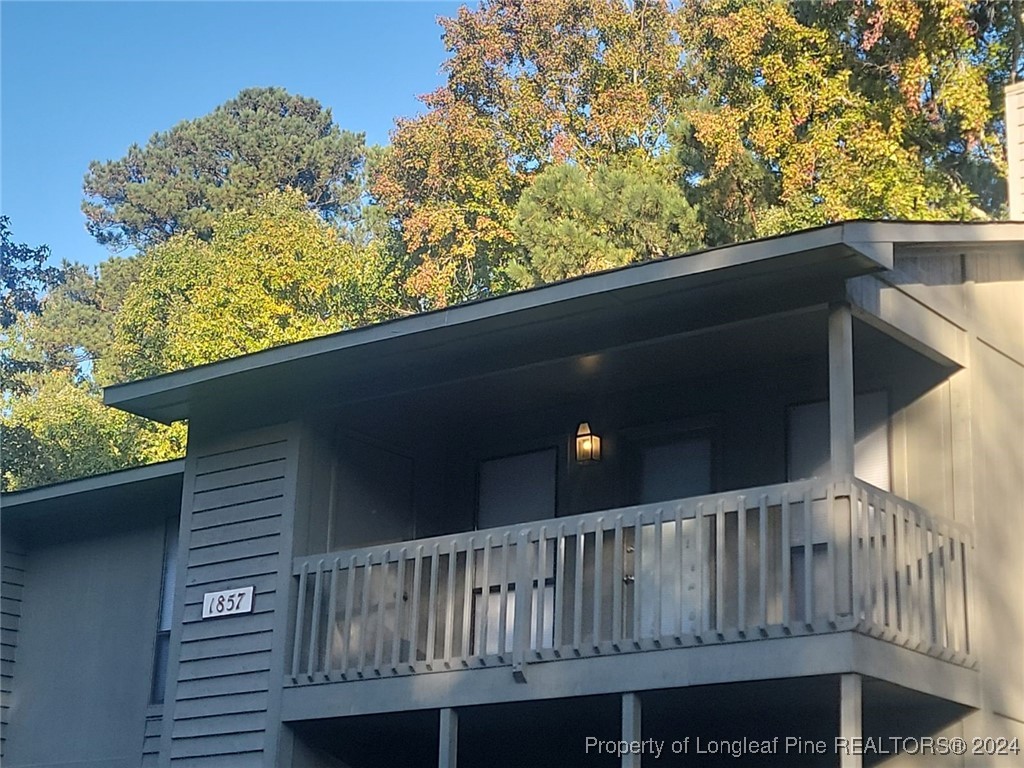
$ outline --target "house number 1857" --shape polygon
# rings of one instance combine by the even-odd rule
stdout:
[[[250,586],[242,588],[208,593],[204,594],[202,619],[213,618],[231,615],[251,613],[253,608],[253,599],[254,587]]]

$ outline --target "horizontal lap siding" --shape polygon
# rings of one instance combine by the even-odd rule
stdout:
[[[141,764],[142,768],[154,768],[158,765],[162,720],[162,715],[155,715],[146,718],[142,760]]]
[[[11,547],[3,552],[0,558],[0,626],[0,756],[3,756],[9,714],[14,691],[14,671],[21,612],[22,594],[25,582],[25,558],[22,552]]]
[[[169,763],[173,768],[264,765],[273,639],[281,569],[288,566],[282,551],[288,441],[277,441],[196,458],[192,480],[184,599],[181,626],[172,722],[168,724]],[[201,618],[204,593],[254,586],[253,613],[205,620]]]

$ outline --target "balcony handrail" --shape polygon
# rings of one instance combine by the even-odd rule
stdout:
[[[583,523],[586,533],[592,533],[594,523],[610,514],[621,515],[624,525],[633,525],[637,519],[651,520],[657,511],[680,507],[682,519],[694,519],[700,509],[707,518],[717,514],[717,503],[724,500],[723,512],[736,513],[738,499],[759,499],[764,496],[769,506],[780,505],[784,497],[796,501],[810,490],[812,502],[826,499],[828,488],[836,484],[828,477],[815,477],[801,480],[762,486],[757,486],[644,504],[590,511],[574,515],[517,523],[510,525],[441,534],[429,537],[352,547],[329,552],[293,557],[293,575],[299,575],[304,565],[312,566],[324,560],[376,557],[389,553],[394,563],[398,556],[397,552],[410,546],[423,546],[428,549],[436,544],[446,546],[452,542],[464,548],[471,539],[476,540],[476,549],[482,549],[484,537],[501,537],[507,532],[516,537],[522,529],[528,529],[534,534],[541,525],[563,524],[569,527]]]
[[[913,502],[909,501],[859,478],[854,477],[844,480],[853,486],[882,499],[893,505],[899,505],[913,511],[927,520],[956,532],[966,539],[973,549],[974,543],[974,530],[972,526],[931,511]]]

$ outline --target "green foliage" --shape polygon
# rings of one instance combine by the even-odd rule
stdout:
[[[363,160],[363,135],[341,131],[317,100],[290,94],[282,88],[250,88],[201,118],[180,123],[166,132],[156,133],[143,148],[132,144],[125,157],[115,161],[91,163],[84,182],[84,208],[89,230],[100,242],[118,248],[130,245],[140,248],[163,242],[179,232],[189,232],[208,240],[218,213],[246,205],[266,192],[290,187],[301,191],[309,206],[329,219],[357,204],[357,179]]]
[[[517,0],[492,0],[473,10],[461,8],[455,18],[441,20],[449,56],[447,85],[423,99],[429,111],[417,119],[398,121],[388,155],[374,170],[373,196],[391,220],[406,277],[403,284],[409,307],[431,308],[507,290],[527,280],[514,222],[517,202],[537,174],[549,165],[570,160],[589,170],[610,161],[618,154],[658,154],[679,86],[675,68],[680,55],[667,6],[658,2],[619,3],[600,0],[550,0],[524,3]]]
[[[188,232],[175,236],[141,256],[139,280],[128,290],[114,325],[112,351],[118,379],[140,378],[244,354],[391,317],[397,312],[392,270],[375,245],[357,247],[308,209],[300,191],[273,192],[253,208],[229,212],[217,220],[209,243]]]
[[[14,242],[8,217],[0,215],[0,391],[6,396],[10,393],[24,392],[25,388],[20,375],[42,369],[42,362],[27,346],[24,337],[22,319],[41,312],[41,295],[44,290],[58,288],[66,278],[65,270],[45,264],[51,255],[47,245],[32,247]]]
[[[23,243],[19,245],[13,241],[9,217],[0,215],[0,328],[9,328],[16,320],[20,313],[38,313],[40,292],[60,284],[63,278],[62,270],[45,264],[50,254],[49,247],[44,245],[33,248]]]
[[[1000,202],[991,192],[1003,169],[998,129],[1000,103],[992,98],[994,82],[1020,62],[1009,62],[970,18],[979,4],[966,5],[959,0],[880,0],[858,3],[789,4],[772,0],[713,0],[681,6],[679,30],[688,49],[687,72],[695,87],[677,148],[681,162],[693,163],[695,196],[708,192],[716,206],[703,206],[713,242],[724,242],[742,235],[768,235],[850,218],[963,219],[997,214]]]
[[[140,267],[140,257],[113,257],[104,261],[94,270],[80,264],[64,263],[66,278],[62,284],[50,290],[43,304],[41,313],[33,320],[31,336],[34,346],[44,357],[50,367],[72,368],[84,365],[89,366],[92,379],[102,385],[114,381],[109,367],[114,321],[129,287],[137,280]]]
[[[620,266],[636,261],[682,253],[697,247],[704,240],[696,213],[677,184],[665,172],[665,168],[650,161],[636,161],[621,167],[601,165],[591,175],[575,164],[554,165],[539,174],[520,199],[513,227],[528,256],[521,262],[513,262],[509,267],[510,276],[520,285],[526,286]]]
[[[97,390],[86,383],[77,381],[71,372],[56,370],[30,374],[30,394],[10,399],[0,420],[0,442],[4,458],[0,480],[4,491],[51,483],[177,457],[184,452],[185,428],[183,424],[167,428],[126,413],[104,407]]]

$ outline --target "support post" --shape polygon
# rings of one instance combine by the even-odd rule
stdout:
[[[858,749],[852,748],[853,740],[862,738],[862,677],[858,674],[843,674],[840,679],[840,711],[839,736],[844,740],[845,748],[840,750],[839,768],[862,768],[863,761]]]
[[[516,547],[516,584],[514,602],[512,668],[514,680],[520,683],[526,683],[526,658],[530,643],[530,630],[532,626],[532,617],[531,608],[533,593],[533,581],[531,569],[531,550],[528,530],[523,528],[518,535]],[[537,578],[540,586],[543,582],[543,575]],[[538,546],[545,545],[542,540]]]
[[[834,304],[829,307],[828,332],[829,387],[830,467],[832,476],[837,480],[854,476],[854,396],[852,318],[849,304]]]
[[[622,717],[621,740],[627,743],[642,742],[641,713],[641,701],[638,693],[633,692],[622,694]],[[641,756],[640,752],[634,753],[627,749],[621,756],[621,768],[641,768]]]
[[[439,747],[438,768],[457,768],[458,723],[458,714],[456,710],[451,708],[444,708],[440,710],[439,732]]]

